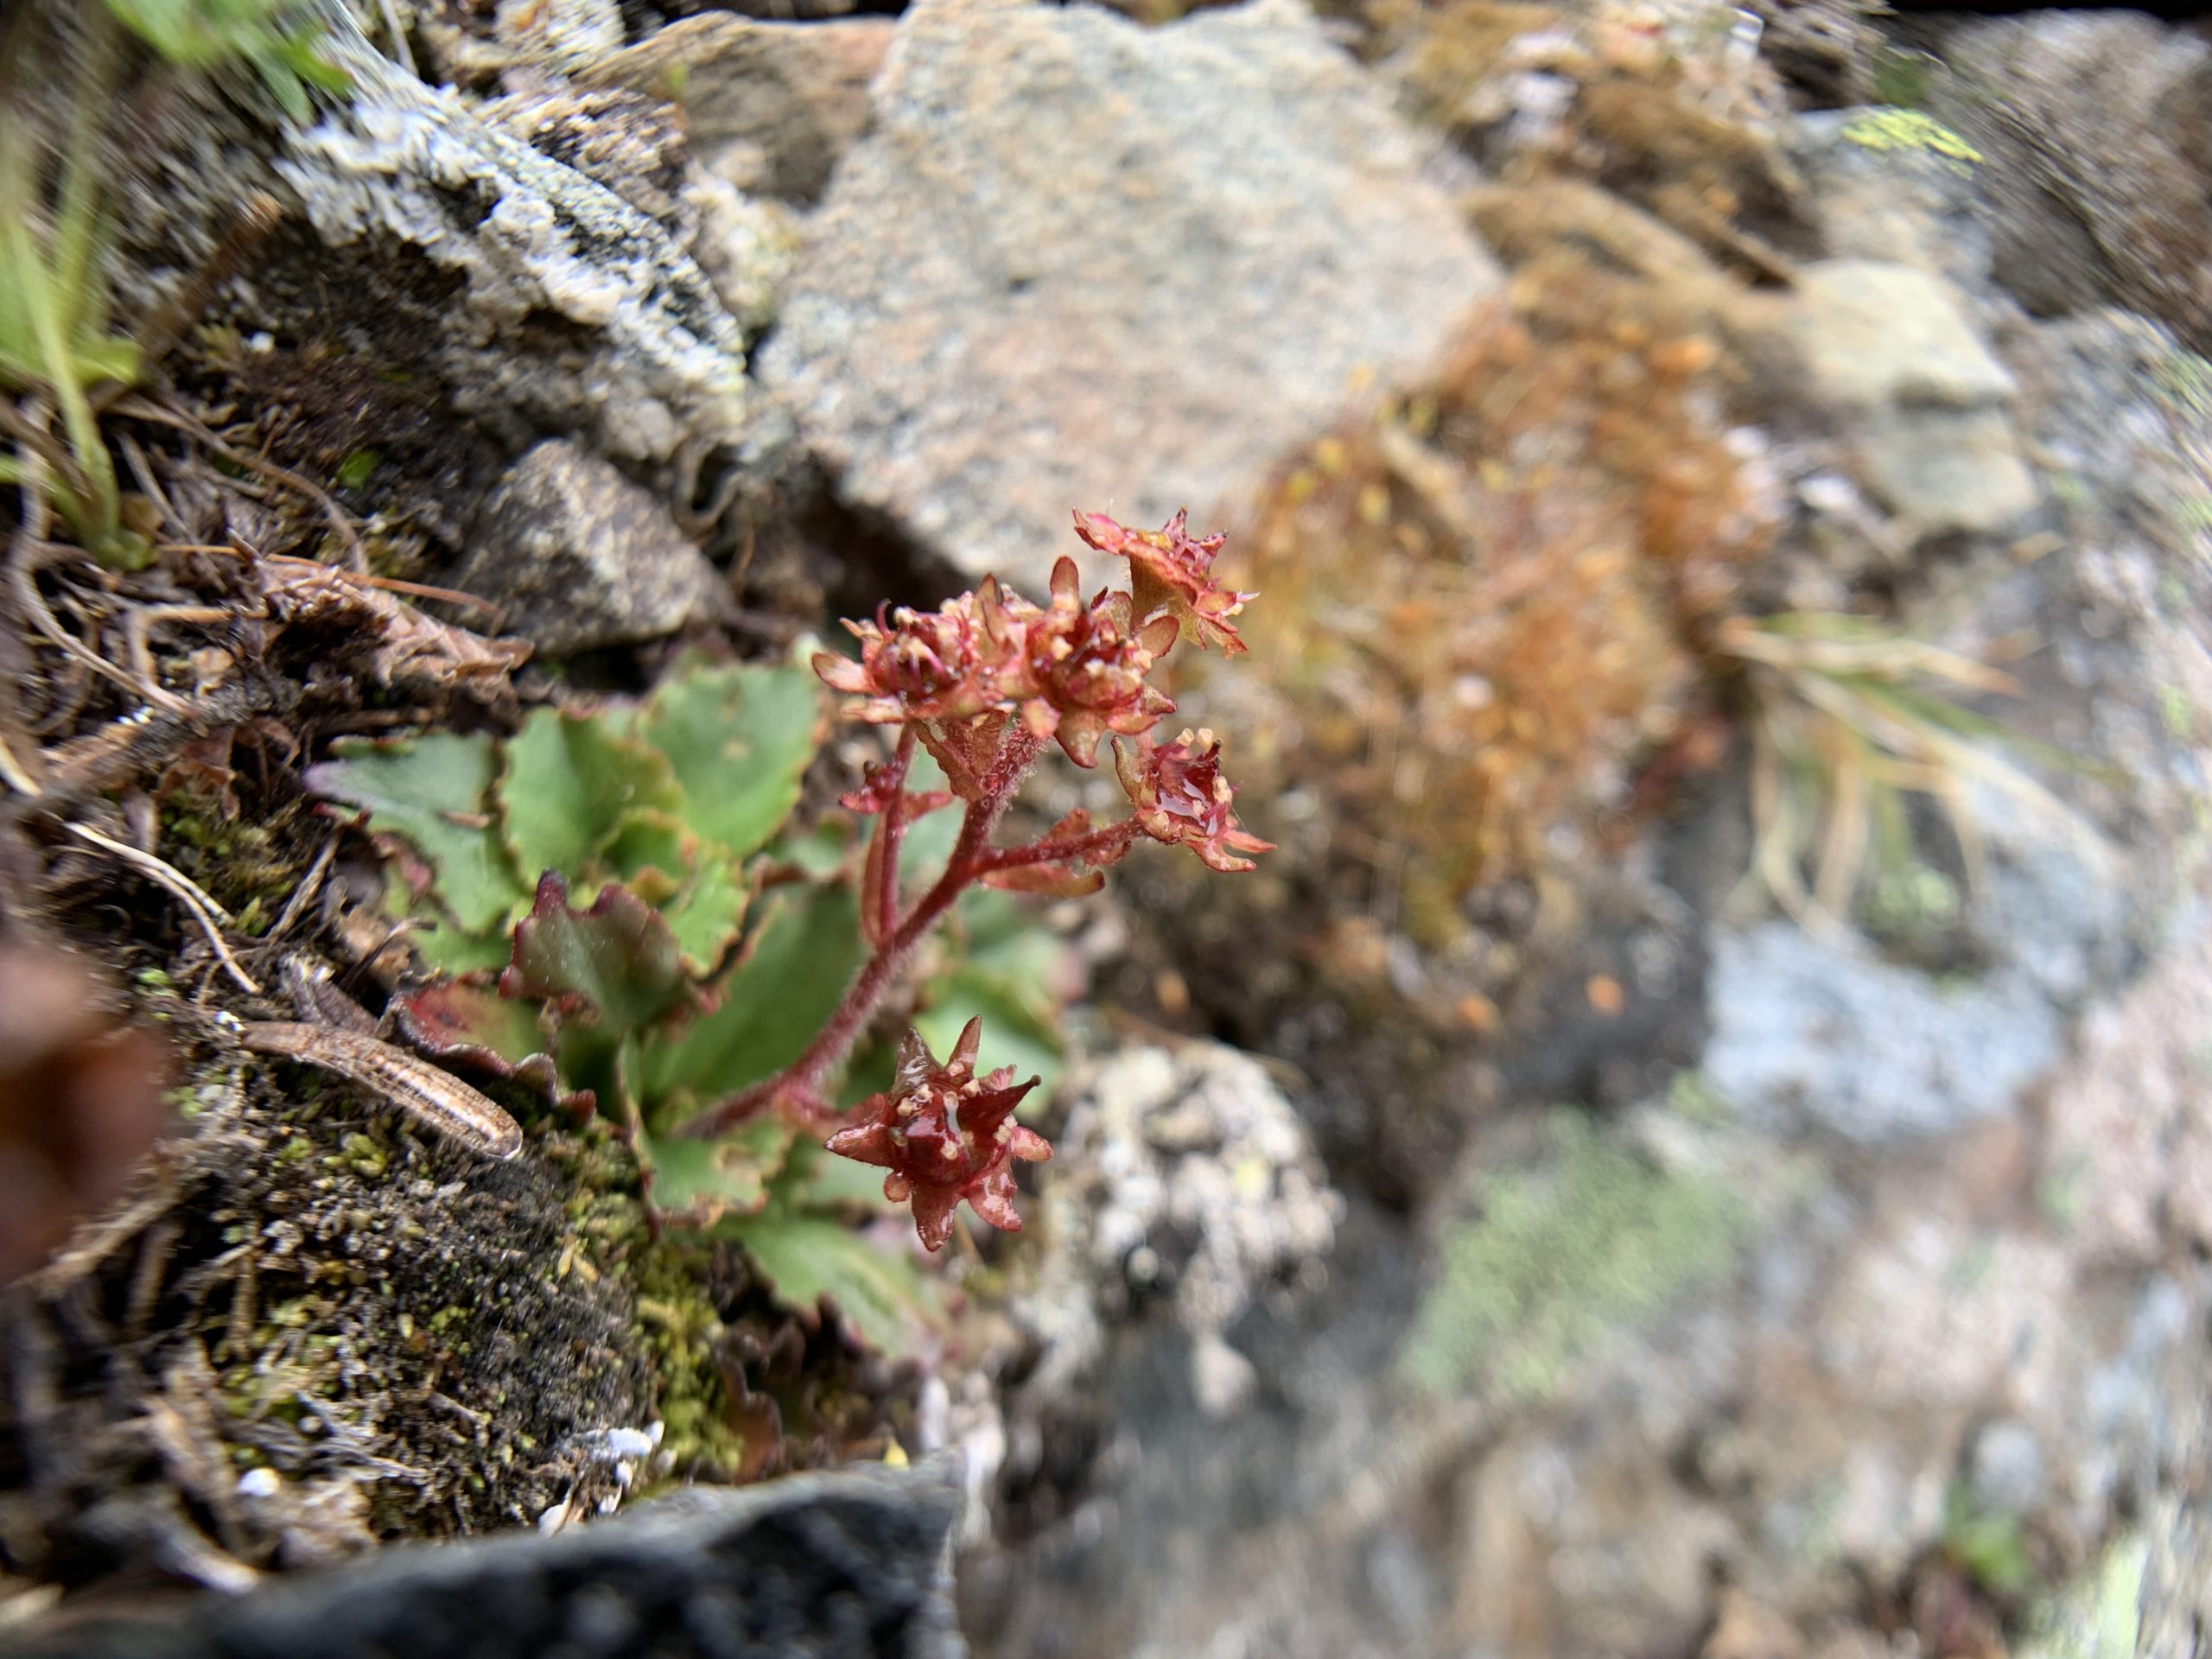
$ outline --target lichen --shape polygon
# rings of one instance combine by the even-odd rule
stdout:
[[[1471,1386],[1519,1403],[1538,1403],[1557,1394],[1577,1362],[1590,1354],[1609,1332],[1645,1325],[1683,1294],[1725,1275],[1745,1238],[1751,1214],[1744,1200],[1715,1183],[1663,1170],[1610,1143],[1579,1115],[1562,1113],[1554,1120],[1553,1155],[1544,1167],[1490,1173],[1477,1183],[1475,1217],[1446,1236],[1436,1284],[1420,1311],[1400,1362],[1402,1376],[1416,1386],[1438,1392]]]
[[[1854,117],[1843,129],[1844,138],[1870,150],[1886,152],[1910,150],[1929,152],[1961,162],[1980,162],[1985,157],[1960,135],[1921,111],[1897,106],[1870,109]]]
[[[2031,1618],[2029,1637],[2018,1649],[2023,1659],[2131,1659],[2139,1651],[2144,1588],[2151,1556],[2149,1541],[2139,1533],[2128,1533],[2113,1541],[2093,1566]]]

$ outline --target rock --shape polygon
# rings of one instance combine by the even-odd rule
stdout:
[[[2010,412],[2018,391],[2013,379],[1973,332],[1955,289],[1925,270],[1885,262],[1853,259],[1821,262],[1801,270],[1789,330],[1810,373],[1809,395],[1838,416],[1866,484],[1890,510],[1921,535],[2003,533],[2036,506],[2038,495],[2020,453]]]
[[[2001,1419],[1986,1425],[1975,1434],[1969,1454],[1968,1481],[1974,1503],[1985,1512],[2014,1516],[2029,1516],[2042,1500],[2047,1486],[2044,1454],[2032,1427],[2015,1419]]]
[[[1714,1027],[1702,1069],[1715,1089],[1762,1128],[1815,1127],[1858,1142],[1876,1143],[1936,1135],[2012,1109],[2017,1094],[2057,1060],[2063,1032],[2059,1014],[2030,982],[2004,976],[1967,988],[1943,991],[1928,976],[1883,962],[1859,946],[1817,939],[1789,923],[1771,922],[1716,938],[1708,992]]]
[[[1818,112],[1802,117],[1789,130],[1785,151],[1806,182],[1806,200],[1823,249],[1833,258],[1897,262],[1936,272],[1970,294],[1988,286],[1992,258],[1989,232],[1978,215],[1977,181],[1984,165],[1936,148],[1936,136],[1923,127],[1881,118],[1894,112],[1857,110]]]
[[[868,17],[808,23],[760,22],[721,11],[679,21],[593,66],[579,77],[588,86],[624,87],[669,99],[681,108],[692,153],[704,168],[738,190],[810,205],[820,198],[840,157],[867,130],[873,116],[868,90],[894,35],[890,18]]]
[[[506,607],[505,626],[553,655],[656,639],[712,615],[725,592],[722,578],[679,530],[661,502],[605,461],[563,439],[541,442],[521,458],[488,498],[466,561],[453,580],[461,589]]]
[[[1994,246],[1999,279],[2032,315],[2057,315],[2115,302],[2167,321],[2198,346],[2212,341],[2212,45],[2198,32],[2136,12],[2113,10],[1959,19],[1931,29],[1925,39],[1950,70],[1933,81],[1928,112],[1956,129],[1987,159],[1975,170],[1979,212]]]
[[[479,118],[451,90],[433,91],[373,51],[340,9],[334,9],[325,49],[353,76],[355,97],[312,128],[288,130],[273,165],[325,253],[305,268],[257,276],[247,307],[264,327],[285,327],[290,308],[309,308],[301,330],[328,329],[333,292],[379,353],[444,385],[454,406],[518,447],[547,430],[581,435],[609,455],[648,462],[745,446],[765,436],[747,378],[744,334],[700,267],[659,223],[599,182]]]
[[[875,126],[837,168],[762,365],[850,505],[886,513],[910,538],[972,576],[991,569],[1039,586],[1053,556],[1074,548],[1067,522],[1078,505],[1154,524],[1185,505],[1205,524],[1240,501],[1287,447],[1328,424],[1362,373],[1391,381],[1430,364],[1497,276],[1440,191],[1419,179],[1420,147],[1304,9],[1286,0],[1202,13],[1153,31],[1101,10],[1003,0],[925,0],[905,14],[875,89]]]
[[[200,1605],[182,1618],[89,1626],[18,1650],[27,1659],[208,1659],[249,1653],[264,1659],[358,1659],[403,1652],[413,1659],[499,1659],[559,1652],[582,1659],[802,1652],[833,1659],[958,1659],[963,1652],[949,1595],[948,1541],[961,1506],[958,1471],[947,1461],[912,1472],[859,1470],[798,1477],[743,1489],[696,1488],[601,1524],[430,1548],[396,1548],[351,1569],[284,1581],[239,1599]]]

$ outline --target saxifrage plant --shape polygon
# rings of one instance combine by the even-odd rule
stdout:
[[[1087,893],[1140,838],[1187,846],[1216,869],[1242,870],[1270,845],[1242,830],[1211,732],[1156,742],[1153,730],[1174,707],[1151,678],[1179,639],[1240,652],[1235,619],[1246,600],[1211,579],[1221,537],[1191,537],[1181,514],[1159,532],[1133,532],[1099,515],[1077,515],[1077,531],[1093,549],[1130,560],[1130,585],[1082,600],[1074,561],[1058,561],[1043,607],[990,582],[930,613],[903,609],[850,625],[858,659],[823,652],[812,667],[863,721],[897,728],[893,747],[841,804],[874,821],[855,869],[787,823],[822,734],[810,678],[799,669],[683,663],[641,706],[534,713],[512,739],[447,734],[345,745],[310,778],[318,791],[354,808],[391,857],[396,907],[423,925],[423,954],[447,976],[394,1000],[397,1021],[428,1054],[534,1084],[556,1101],[607,1113],[635,1147],[657,1217],[741,1239],[794,1300],[833,1287],[849,1311],[899,1300],[882,1258],[864,1262],[840,1217],[858,1195],[823,1151],[885,1169],[884,1196],[910,1205],[922,1243],[941,1249],[963,1200],[993,1226],[1017,1228],[1011,1163],[1050,1155],[1043,1138],[1012,1121],[1027,1090],[1010,1066],[978,1075],[983,1021],[1047,1048],[1053,1008],[1033,944],[1007,893]],[[997,847],[993,836],[1039,759],[1052,743],[1087,769],[1109,739],[1131,814],[1103,826],[1074,811],[1033,842]],[[924,1014],[898,1044],[887,1085],[847,1108],[837,1092],[893,989],[912,985],[922,946],[949,919],[957,944],[923,976]]]

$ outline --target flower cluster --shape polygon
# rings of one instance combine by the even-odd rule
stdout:
[[[1223,537],[1191,537],[1181,512],[1158,532],[1130,531],[1103,515],[1077,513],[1075,531],[1091,549],[1129,561],[1129,585],[1083,598],[1075,560],[1057,561],[1042,607],[990,580],[929,613],[903,608],[846,625],[859,644],[857,658],[822,652],[813,664],[826,684],[853,697],[850,715],[899,730],[892,757],[870,767],[843,804],[876,817],[861,877],[861,930],[874,949],[829,1025],[791,1068],[702,1114],[694,1129],[712,1134],[768,1105],[811,1122],[830,1111],[822,1093],[914,950],[965,887],[979,884],[1046,894],[1090,893],[1140,836],[1186,847],[1217,871],[1250,870],[1252,855],[1272,849],[1238,824],[1212,733],[1187,731],[1163,746],[1151,734],[1175,705],[1150,679],[1179,639],[1233,656],[1245,650],[1233,620],[1252,596],[1219,587],[1211,571]],[[890,1170],[886,1193],[912,1202],[918,1234],[931,1250],[944,1244],[962,1198],[993,1226],[1018,1228],[1010,1161],[1049,1156],[1044,1140],[1010,1121],[1023,1093],[1004,1071],[974,1077],[981,1026],[971,1021],[944,1066],[911,1033],[900,1048],[898,1084],[861,1106],[859,1120],[829,1140],[829,1149]],[[991,834],[1046,746],[1056,742],[1075,765],[1090,769],[1109,738],[1132,815],[1101,826],[1077,810],[1025,846],[995,847]],[[899,893],[900,843],[914,820],[958,801],[963,822],[942,875],[917,899]],[[909,791],[906,781],[918,747],[942,766],[950,792]]]
[[[857,1109],[860,1121],[834,1135],[826,1144],[832,1152],[888,1170],[884,1192],[892,1202],[910,1201],[918,1232],[925,1247],[935,1251],[950,1237],[954,1211],[963,1198],[991,1225],[1007,1230],[1020,1230],[1011,1162],[1048,1160],[1052,1150],[1042,1136],[1012,1122],[1012,1112],[1039,1079],[1014,1085],[1013,1067],[1003,1067],[979,1078],[975,1073],[982,1025],[979,1017],[965,1024],[946,1063],[937,1062],[918,1032],[909,1030],[899,1046],[894,1081],[890,1090],[870,1096]]]

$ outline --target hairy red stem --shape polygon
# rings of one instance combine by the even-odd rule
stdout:
[[[994,868],[1038,861],[1030,848],[996,851],[988,847],[989,835],[1040,751],[1040,741],[1018,727],[1011,728],[985,777],[982,795],[966,807],[960,832],[943,874],[860,969],[823,1028],[798,1058],[784,1071],[716,1102],[683,1126],[681,1135],[705,1138],[735,1126],[781,1101],[813,1116],[830,1112],[820,1092],[823,1082],[842,1066],[911,954],[965,888]],[[897,834],[884,847],[882,880],[895,895]],[[902,734],[899,757],[911,758],[911,749]],[[992,861],[1006,854],[1014,855],[1007,864]],[[897,792],[887,817],[897,813]],[[894,759],[902,782],[905,768]]]

